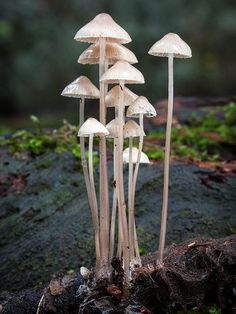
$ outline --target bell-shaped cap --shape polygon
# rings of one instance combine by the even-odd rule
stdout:
[[[106,126],[107,131],[108,129],[109,135],[107,137],[115,138],[118,137],[118,123],[117,119],[115,119],[111,120]]]
[[[100,97],[100,93],[96,86],[85,76],[81,76],[75,80],[67,86],[64,89],[61,94],[62,96],[78,98],[83,98],[81,97],[88,98],[93,98],[95,99]]]
[[[132,147],[131,151],[132,157],[132,163],[137,163],[138,157],[138,149],[136,147]],[[128,148],[126,148],[123,152],[123,163],[129,163],[129,153],[130,149]],[[140,164],[141,163],[150,163],[148,156],[145,153],[141,152]]]
[[[151,55],[155,56],[164,57],[168,57],[171,53],[176,58],[191,58],[192,54],[191,49],[186,42],[181,39],[178,34],[172,33],[168,33],[151,47],[148,53]]]
[[[138,118],[140,114],[142,114],[147,117],[155,117],[156,115],[156,111],[155,109],[147,99],[147,98],[143,96],[139,96],[128,108],[126,113],[127,117],[133,117]]]
[[[109,65],[115,63],[120,60],[129,62],[131,64],[137,63],[138,61],[135,55],[132,51],[125,47],[120,44],[113,42],[108,42],[106,43],[105,52],[105,58],[107,61]],[[99,62],[100,50],[100,45],[98,41],[97,43],[93,44],[90,46],[79,56],[78,63],[85,64],[98,64]]]
[[[136,137],[140,137],[141,135],[145,136],[145,134],[139,125],[133,120],[128,120],[125,124],[123,128],[123,134],[124,138]]]
[[[118,61],[110,68],[104,73],[100,80],[100,81],[105,83],[112,84],[119,83],[120,81],[124,81],[126,85],[127,84],[139,84],[144,83],[144,78],[141,72],[133,66],[128,63],[129,62],[123,61]]]
[[[109,91],[106,95],[105,99],[105,103],[106,107],[118,107],[119,105],[119,99],[120,85],[116,85],[111,89]],[[133,102],[138,96],[129,89],[126,87],[124,87],[124,106],[128,106],[132,104]]]
[[[89,137],[87,136],[92,135],[105,136],[109,134],[109,133],[105,126],[97,120],[93,118],[89,118],[83,123],[79,130],[78,135],[78,136],[83,137]]]
[[[83,42],[92,42],[90,43],[96,42],[99,37],[105,38],[112,41],[125,44],[131,42],[131,39],[128,33],[120,26],[114,21],[110,15],[105,13],[100,13],[102,14],[99,14],[92,20],[80,29],[76,34],[74,38],[75,40]]]

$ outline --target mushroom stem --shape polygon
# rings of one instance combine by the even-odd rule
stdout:
[[[124,120],[123,122],[124,102],[124,82],[122,79],[120,82],[120,88],[119,99],[120,103],[118,117],[118,130],[117,165],[117,172],[116,176],[117,180],[117,186],[116,184],[117,189],[118,201],[119,215],[121,222],[121,232],[123,257],[124,271],[124,276],[125,284],[127,284],[129,280],[129,245],[128,230],[126,214],[126,208],[124,192],[123,168],[123,128]]]
[[[133,139],[131,136],[129,139],[129,167],[128,186],[128,204],[129,222],[129,231],[130,249],[130,260],[132,261],[134,258],[134,229],[132,225],[134,222],[134,220],[132,216],[132,185],[133,169],[132,150],[133,143]]]
[[[85,182],[88,198],[89,205],[92,211],[93,202],[92,204],[92,201],[91,190],[89,176],[88,167],[86,158],[85,153],[85,139],[84,137],[80,137],[80,143],[81,159],[81,163],[85,180]],[[80,102],[79,124],[80,128],[81,126],[84,122],[84,104],[85,100],[84,97],[81,97]]]
[[[92,203],[93,203],[92,210],[92,218],[94,227],[95,235],[95,242],[96,256],[96,260],[97,266],[96,264],[97,275],[99,275],[98,272],[100,268],[101,257],[100,254],[100,246],[99,229],[98,210],[97,200],[95,188],[93,172],[93,134],[89,135],[89,175],[91,187]]]
[[[100,232],[101,253],[102,267],[103,275],[107,276],[108,267],[109,233],[109,206],[108,183],[107,163],[106,142],[106,138],[101,136],[99,145],[100,159],[100,227],[101,225]],[[105,54],[106,42],[105,38],[100,37],[99,40],[100,49],[99,66],[99,79],[105,73],[106,67]],[[105,95],[105,84],[102,82],[100,82],[100,122],[104,125],[106,125],[106,118]]]
[[[135,242],[135,252],[136,264],[137,262],[140,266],[142,265],[139,251],[138,240],[137,235],[136,224],[134,225],[135,235],[134,234]]]
[[[135,243],[135,233],[136,235],[135,227],[134,204],[135,206],[135,192],[137,179],[140,162],[143,144],[143,132],[144,134],[143,127],[143,114],[140,114],[139,117],[140,131],[139,144],[137,160],[135,167],[133,178],[132,192],[131,209],[131,218],[132,216],[131,224],[133,241],[132,245],[135,249],[136,246],[136,255],[139,254],[138,249],[138,245],[139,244]],[[140,261],[136,261],[139,263],[140,263]]]
[[[168,112],[167,117],[166,136],[165,149],[164,172],[164,176],[163,199],[162,210],[161,227],[160,232],[159,247],[157,259],[157,263],[163,263],[163,255],[165,243],[166,229],[167,219],[168,199],[169,177],[169,172],[170,152],[171,130],[172,119],[173,111],[173,54],[169,54],[168,59]]]
[[[114,185],[113,192],[113,197],[112,212],[111,219],[110,238],[110,244],[109,257],[110,263],[114,255],[114,245],[115,229],[115,225],[117,210],[117,197],[116,188]],[[116,138],[114,138],[113,163],[114,171],[114,184],[116,184],[116,174],[115,176],[116,170],[115,172],[116,158],[115,154],[116,146]]]

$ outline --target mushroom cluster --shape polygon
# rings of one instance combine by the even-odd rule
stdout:
[[[132,65],[138,62],[135,54],[123,45],[129,43],[131,39],[128,33],[112,19],[110,15],[103,13],[97,16],[77,32],[74,38],[77,41],[92,43],[78,58],[78,64],[99,64],[99,90],[86,76],[81,76],[68,85],[62,92],[62,96],[80,98],[79,130],[78,135],[80,139],[81,159],[90,209],[91,209],[94,231],[96,255],[96,278],[109,278],[111,274],[111,259],[116,255],[123,261],[124,281],[127,285],[131,277],[131,271],[133,267],[141,266],[135,220],[135,192],[140,164],[149,164],[149,159],[142,150],[143,146],[143,140],[145,135],[143,121],[144,117],[152,118],[156,116],[156,110],[144,96],[138,96],[125,86],[129,84],[144,84],[144,78],[141,72]],[[170,135],[173,101],[173,57],[183,58],[191,56],[191,49],[176,34],[168,34],[151,48],[149,53],[158,56],[167,56],[169,60],[169,94],[166,146],[164,193],[160,248],[159,257],[162,261],[166,227],[169,169]],[[99,121],[93,118],[89,118],[84,123],[84,111],[85,99],[99,99]],[[93,136],[99,136],[99,194],[96,190],[94,180],[93,157]],[[107,138],[111,138],[113,142],[113,174],[114,182],[108,183],[107,152]],[[128,196],[126,200],[123,170],[124,164],[128,164]],[[106,113],[108,108],[114,108],[114,119],[108,122]],[[113,200],[110,209],[109,198],[109,188],[113,190]],[[86,143],[88,137],[88,161],[85,153]],[[128,147],[124,148],[124,139],[128,139]],[[115,238],[116,229],[118,240],[115,244]],[[115,84],[109,91],[108,85]],[[136,140],[138,148],[134,147]],[[132,119],[138,119],[138,123]]]

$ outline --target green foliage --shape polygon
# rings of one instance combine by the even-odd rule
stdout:
[[[66,121],[63,121],[63,126],[56,130],[45,130],[42,128],[40,120],[35,116],[31,115],[30,118],[33,123],[34,128],[30,130],[21,130],[16,132],[8,138],[0,137],[0,146],[5,146],[10,154],[18,158],[25,157],[25,154],[29,154],[33,156],[37,156],[45,153],[49,151],[54,151],[59,154],[69,152],[71,152],[80,162],[81,158],[81,154],[77,136],[78,129],[70,124]],[[93,161],[95,165],[98,161],[97,154],[95,151],[93,155]],[[45,165],[40,165],[43,167],[47,167],[48,163]]]
[[[190,125],[178,125],[173,127],[171,140],[172,144],[172,156],[190,157],[201,160],[217,161],[221,159],[222,145],[236,145],[236,103],[231,103],[225,106],[217,108],[205,114],[203,118],[199,119],[194,116],[193,117]],[[162,159],[164,156],[164,152],[160,149],[152,150],[154,149],[147,148],[147,153],[150,158],[157,159]],[[152,137],[154,136],[161,141],[163,141],[164,132],[155,131],[148,134]]]

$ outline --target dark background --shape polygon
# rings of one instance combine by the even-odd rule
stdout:
[[[139,63],[135,66],[143,72],[146,80],[146,85],[129,86],[138,94],[144,94],[153,102],[166,97],[167,63],[166,59],[149,56],[147,53],[152,44],[169,32],[176,32],[191,46],[194,58],[186,60],[175,60],[175,89],[176,95],[190,96],[226,96],[235,94],[236,70],[235,61],[236,49],[236,20],[235,1],[205,0],[192,1],[186,0],[173,1],[169,0],[154,0],[150,1],[136,0],[103,1],[85,0],[2,0],[0,4],[0,67],[1,83],[0,87],[1,115],[1,126],[16,126],[24,124],[30,114],[36,114],[41,118],[45,126],[60,124],[62,119],[66,118],[72,122],[76,122],[76,100],[59,96],[62,89],[79,75],[86,75],[98,86],[98,67],[94,65],[88,66],[79,65],[76,60],[88,44],[75,42],[73,38],[78,29],[88,22],[98,13],[107,12],[129,33],[133,41],[127,45],[137,56]]]

